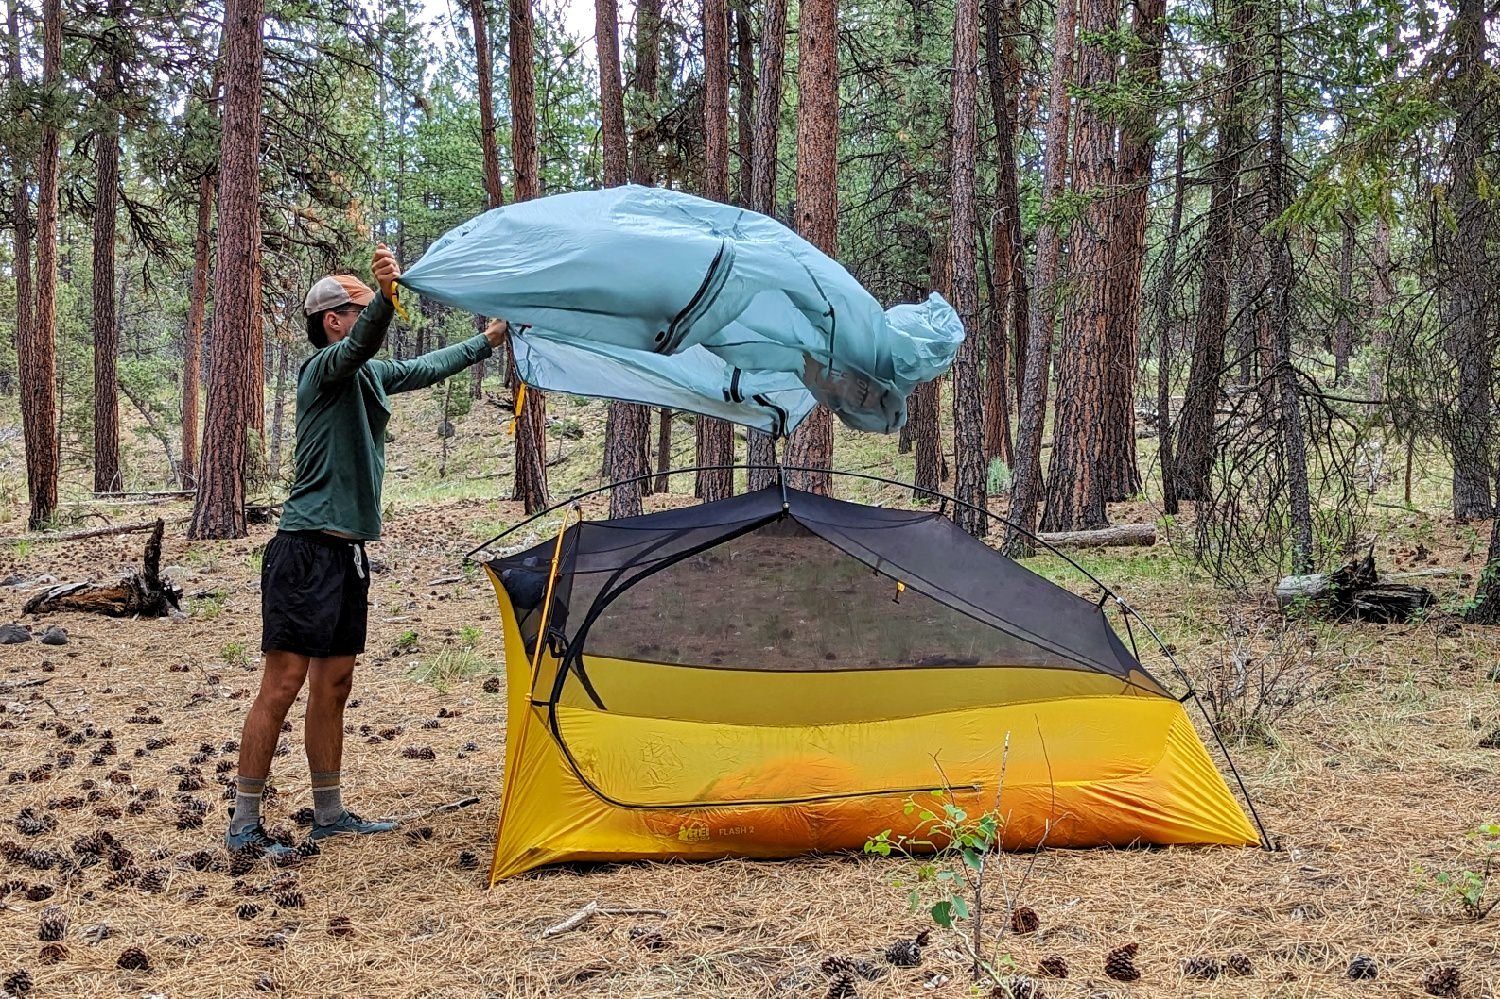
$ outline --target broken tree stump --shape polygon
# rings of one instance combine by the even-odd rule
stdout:
[[[159,518],[155,523],[145,549],[142,572],[132,571],[124,577],[111,583],[74,583],[55,586],[36,595],[25,604],[22,613],[37,614],[58,611],[72,611],[103,614],[114,617],[144,616],[161,617],[179,608],[180,590],[160,578],[161,547],[165,522]]]
[[[1334,620],[1351,619],[1382,624],[1410,622],[1420,611],[1437,603],[1435,595],[1426,588],[1390,579],[1380,580],[1371,552],[1331,573],[1285,576],[1274,589],[1278,607],[1284,610],[1299,603],[1310,603],[1321,606]]]
[[[1150,546],[1156,544],[1157,534],[1155,526],[1151,524],[1123,524],[1100,529],[1080,531],[1042,533],[1037,536],[1048,544],[1061,547],[1105,547]]]

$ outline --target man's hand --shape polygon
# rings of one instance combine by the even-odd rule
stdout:
[[[393,253],[384,243],[377,245],[372,262],[372,271],[385,298],[390,302],[395,296],[395,284],[402,273]]]
[[[504,319],[492,319],[484,331],[484,335],[492,349],[498,349],[509,337],[509,325]]]

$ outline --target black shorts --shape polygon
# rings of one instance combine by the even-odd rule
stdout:
[[[263,629],[262,652],[283,651],[319,658],[355,655],[364,652],[367,630],[369,577],[369,564],[362,542],[345,540],[317,532],[278,532],[266,547],[263,558],[261,582]]]

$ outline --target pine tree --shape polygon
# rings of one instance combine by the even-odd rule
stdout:
[[[729,97],[729,30],[728,7],[724,0],[702,0],[702,28],[704,40],[704,156],[703,195],[710,200],[725,202],[729,201],[729,154],[728,131]],[[733,494],[734,476],[732,466],[734,459],[734,437],[732,425],[722,420],[701,416],[695,421],[697,464],[713,469],[697,472],[696,492],[704,502],[726,499]]]
[[[243,537],[246,531],[245,512],[248,431],[254,424],[252,413],[260,396],[251,352],[259,350],[261,255],[259,160],[264,46],[262,32],[263,0],[227,0],[222,35],[225,86],[218,194],[218,262],[202,462],[189,538],[216,539]]]
[[[43,98],[45,102],[38,167],[37,202],[36,311],[18,350],[22,390],[21,404],[26,451],[27,475],[30,504],[29,526],[36,531],[51,522],[58,504],[59,449],[57,436],[56,361],[60,145],[61,69],[61,0],[43,0]]]
[[[799,42],[795,228],[799,234],[824,253],[836,257],[838,238],[838,99],[838,9],[836,0],[799,0]],[[831,413],[819,405],[787,440],[786,464],[811,471],[789,473],[788,482],[794,488],[825,495],[831,491],[830,476],[821,471],[832,467],[833,437]]]
[[[977,239],[975,172],[977,152],[978,0],[958,0],[955,10],[951,116],[951,214],[950,249],[955,309],[971,335],[965,338],[955,363],[953,400],[956,476],[954,521],[972,536],[983,538],[988,530],[983,398],[980,381],[980,347],[975,246]]]

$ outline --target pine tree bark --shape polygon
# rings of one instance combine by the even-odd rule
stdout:
[[[1122,234],[1117,212],[1113,122],[1101,100],[1116,81],[1114,58],[1105,41],[1118,29],[1118,5],[1108,0],[1085,0],[1080,17],[1076,88],[1083,93],[1077,105],[1073,194],[1088,199],[1083,220],[1070,232],[1069,271],[1077,290],[1066,314],[1058,361],[1054,446],[1048,476],[1042,530],[1051,532],[1099,529],[1108,525],[1104,496],[1105,423],[1109,418],[1106,390],[1107,369],[1112,355],[1111,322],[1118,316],[1122,297],[1120,283],[1109,270],[1116,259],[1116,243]]]
[[[1032,553],[1044,486],[1040,461],[1045,424],[1055,324],[1058,275],[1062,235],[1057,223],[1046,216],[1063,194],[1067,176],[1069,126],[1071,103],[1068,87],[1073,75],[1073,55],[1077,8],[1076,0],[1060,0],[1057,7],[1046,141],[1046,160],[1043,183],[1042,223],[1037,234],[1035,294],[1032,300],[1031,333],[1026,351],[1023,390],[1018,402],[1019,432],[1013,479],[1013,496],[1004,545],[1005,552],[1015,557]]]
[[[1142,483],[1137,460],[1135,422],[1136,382],[1138,372],[1143,271],[1148,202],[1157,134],[1157,90],[1160,79],[1166,20],[1166,0],[1142,0],[1132,5],[1132,45],[1125,65],[1125,83],[1135,94],[1134,102],[1121,113],[1117,183],[1120,192],[1115,220],[1119,231],[1112,240],[1115,259],[1109,270],[1109,280],[1120,287],[1119,311],[1110,324],[1108,364],[1105,373],[1106,420],[1102,475],[1105,501],[1122,502],[1141,492]]]
[[[517,203],[541,196],[540,170],[535,99],[535,51],[533,15],[529,0],[509,0],[510,93],[512,117],[512,154],[514,170],[514,192]],[[515,480],[517,496],[528,514],[539,512],[549,504],[546,470],[545,394],[529,387],[517,423],[515,457],[516,465]]]
[[[13,244],[12,270],[16,297],[16,312],[14,334],[18,367],[23,351],[28,350],[33,324],[34,290],[32,280],[32,235],[29,186],[31,165],[20,149],[10,149],[9,153],[12,175],[12,222]],[[24,83],[21,61],[22,44],[16,0],[7,0],[7,23],[9,42],[7,78],[12,91],[19,93]],[[7,395],[11,390],[8,384],[3,388]],[[10,372],[5,372],[6,382],[10,380]]]
[[[1009,373],[1004,362],[1008,337],[1022,354],[1029,332],[1029,305],[1024,263],[1024,248],[1015,139],[1015,102],[1008,63],[1014,56],[1002,39],[1007,18],[999,0],[985,0],[985,51],[990,100],[996,135],[996,193],[993,226],[993,287],[991,308],[994,321],[986,366],[986,453],[989,458],[1001,457],[1010,467],[1015,463],[1009,414]]]
[[[21,399],[30,507],[28,522],[31,530],[41,530],[53,519],[57,506],[59,448],[57,434],[57,406],[54,387],[56,376],[55,344],[57,316],[59,180],[59,126],[50,116],[43,123],[38,164],[36,311],[20,356]],[[55,93],[61,85],[61,0],[43,0],[43,89]]]
[[[788,0],[766,0],[762,24],[757,86],[755,90],[753,140],[751,155],[751,178],[747,205],[751,210],[773,217],[776,211],[775,192],[788,11]],[[777,479],[774,467],[776,463],[775,440],[768,434],[751,429],[747,437],[747,462],[751,467],[747,474],[749,489],[754,490],[769,487]]]
[[[1240,161],[1248,139],[1244,103],[1251,71],[1251,48],[1256,6],[1251,0],[1234,0],[1229,25],[1229,70],[1222,91],[1223,106],[1214,161],[1191,364],[1180,420],[1177,442],[1177,493],[1180,499],[1200,500],[1206,493],[1213,457],[1216,415],[1220,399],[1229,317],[1229,286],[1236,226],[1235,212],[1240,180]]]
[[[837,256],[838,230],[837,152],[838,140],[837,80],[838,0],[799,0],[799,44],[795,229],[802,237],[831,257]],[[832,469],[833,439],[832,416],[828,410],[818,405],[786,442],[786,464],[810,470],[788,473],[789,486],[825,496],[831,492],[831,477],[823,470]]]
[[[183,489],[196,488],[199,433],[200,376],[203,363],[202,355],[203,333],[208,301],[211,262],[210,241],[215,185],[213,174],[206,174],[199,179],[191,297],[187,322],[184,334],[181,412],[182,430],[180,483]]]
[[[118,202],[120,141],[119,113],[113,102],[123,88],[119,33],[125,5],[118,0],[110,0],[107,6],[110,27],[104,31],[106,58],[96,90],[101,126],[95,134],[95,179],[96,199],[92,238],[92,308],[94,351],[94,489],[98,492],[120,491],[124,488],[120,464],[117,361],[119,350],[119,327],[115,304],[115,249]]]
[[[735,27],[735,70],[738,173],[737,174],[737,204],[748,207],[752,172],[755,75],[753,58],[754,48],[753,31],[747,11],[737,7],[732,14]]]
[[[490,42],[485,0],[469,0],[469,10],[475,47],[480,124],[480,138],[487,204],[490,209],[502,206],[505,202],[499,160],[497,129],[493,99],[493,63],[490,50]]]
[[[1491,489],[1491,451],[1494,341],[1489,339],[1490,315],[1495,309],[1492,290],[1485,285],[1495,281],[1486,243],[1489,215],[1494,211],[1480,191],[1483,158],[1493,149],[1493,106],[1486,98],[1493,67],[1486,65],[1486,14],[1483,0],[1459,0],[1454,30],[1458,51],[1451,91],[1456,119],[1447,158],[1451,178],[1449,206],[1455,224],[1450,238],[1438,237],[1440,271],[1446,294],[1441,298],[1440,313],[1446,335],[1446,347],[1458,369],[1457,408],[1447,434],[1453,461],[1453,516],[1461,522],[1494,516]]]
[[[978,52],[978,0],[956,0],[951,99],[951,212],[950,251],[955,309],[967,330],[979,330],[977,277],[975,247],[977,239],[976,192]],[[955,362],[953,401],[956,475],[954,523],[973,536],[983,538],[988,530],[983,399],[980,378],[980,339],[971,333],[962,344]]]
[[[729,12],[726,0],[702,0],[702,27],[704,42],[704,197],[712,201],[729,202]],[[695,492],[706,503],[728,498],[734,494],[734,470],[727,467],[734,462],[734,437],[732,425],[725,421],[700,415],[695,421],[696,462],[701,469],[697,474]]]
[[[642,496],[651,491],[649,451],[650,408],[636,404],[611,402],[606,423],[605,472],[610,481],[623,483],[611,491],[610,514],[613,519],[642,513]],[[631,182],[646,185],[654,182],[655,106],[660,56],[661,0],[647,0],[636,7],[635,65],[630,88],[640,95],[641,114],[630,126],[628,169]]]
[[[258,156],[261,132],[264,0],[226,0],[222,37],[224,94],[218,199],[218,264],[210,357],[202,462],[189,536],[192,540],[244,537],[248,431],[254,424],[252,413],[258,396],[251,383],[257,367],[250,353],[258,348],[260,317],[260,232]]]

